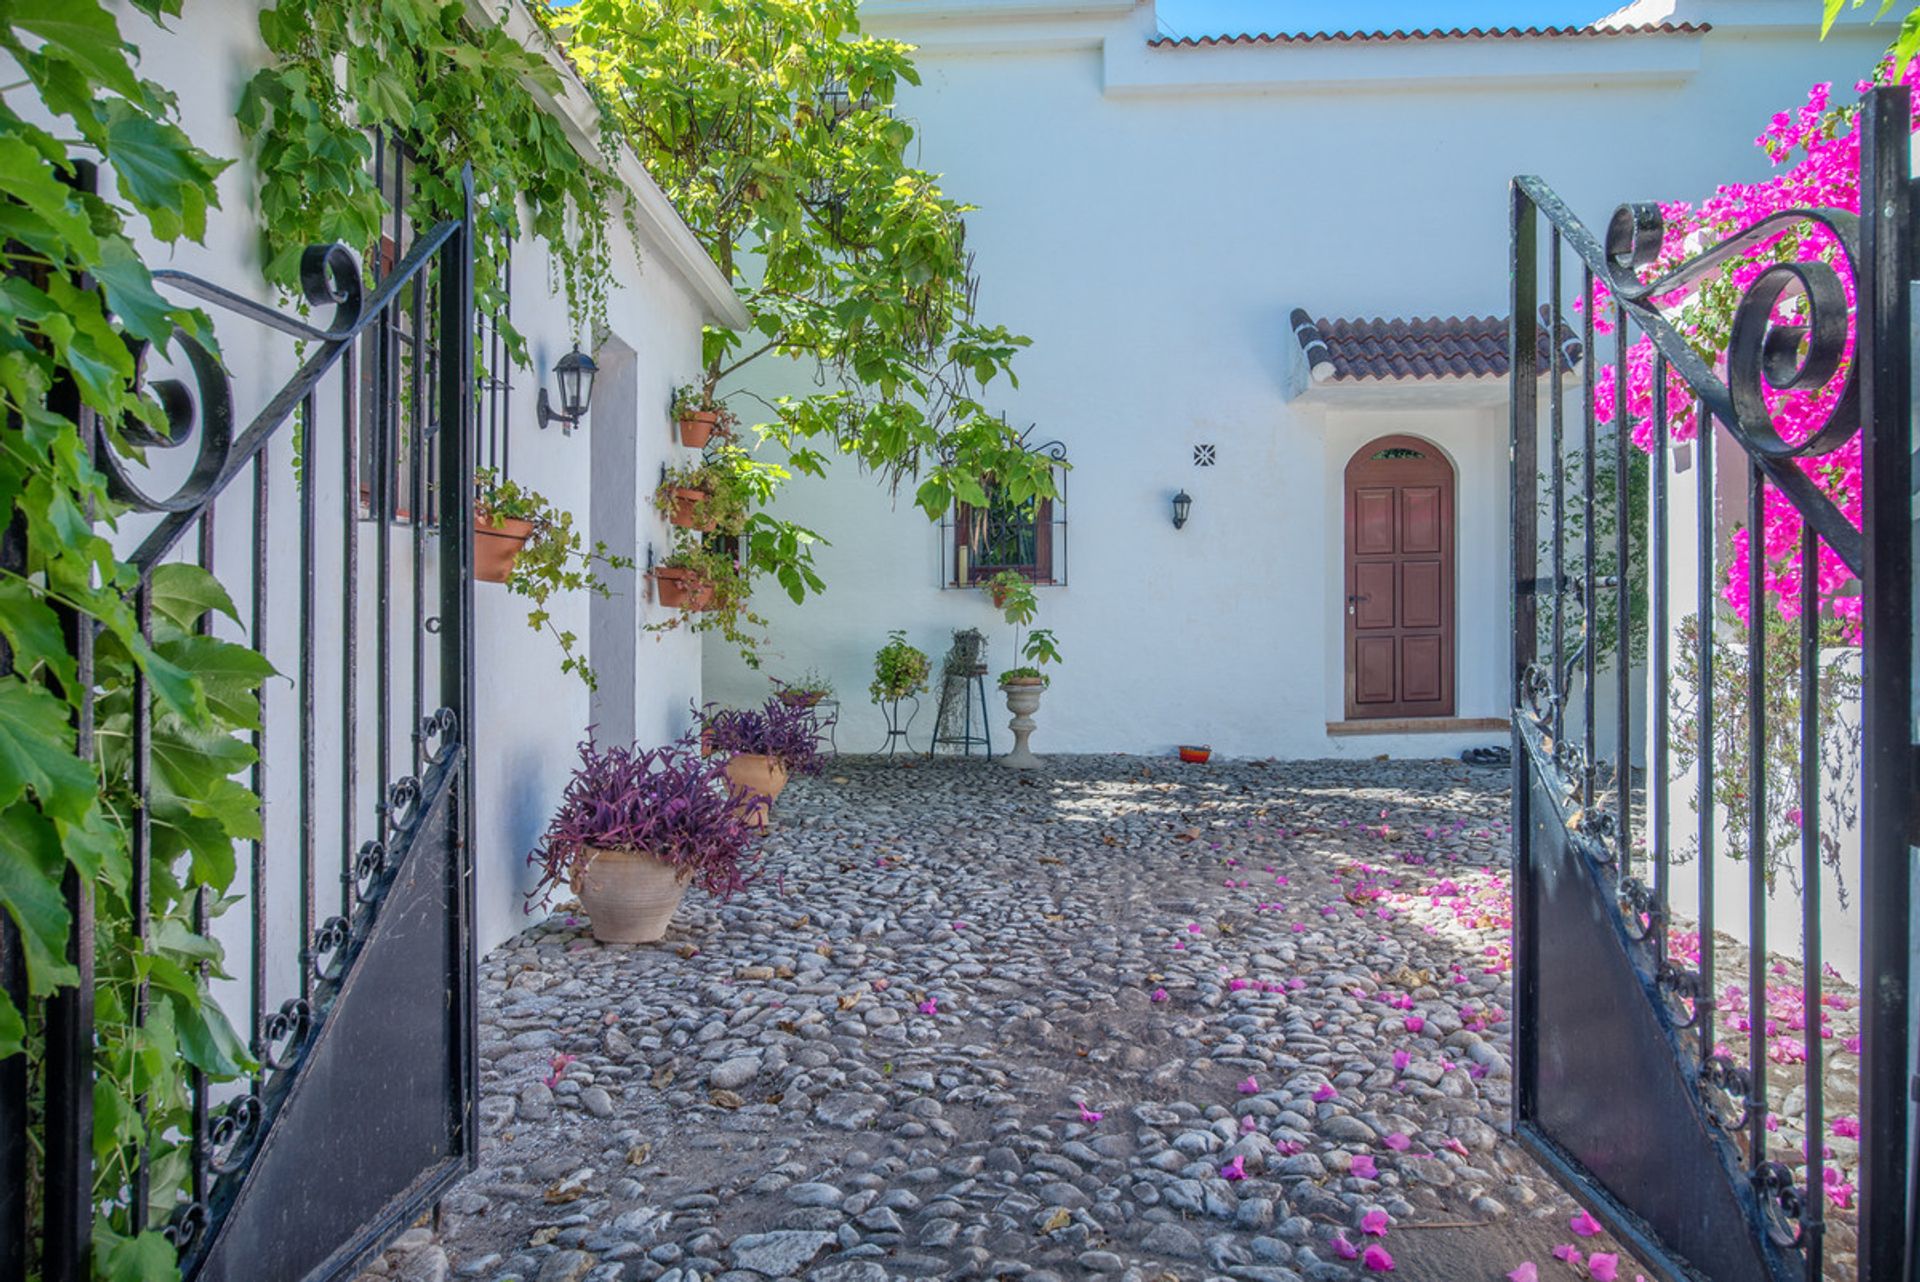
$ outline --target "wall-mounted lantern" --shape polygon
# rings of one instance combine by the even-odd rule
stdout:
[[[1192,503],[1192,499],[1183,488],[1174,497],[1172,501],[1172,519],[1175,530],[1180,529],[1187,523]]]
[[[587,411],[590,403],[594,378],[597,371],[596,363],[576,347],[557,362],[554,371],[558,385],[559,408],[554,410],[544,386],[539,389],[537,408],[538,424],[543,429],[556,420],[563,425],[563,433],[570,433]]]

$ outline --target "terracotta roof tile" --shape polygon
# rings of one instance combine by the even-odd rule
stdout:
[[[1152,48],[1186,48],[1245,45],[1283,45],[1335,43],[1435,42],[1439,41],[1590,38],[1643,35],[1699,35],[1711,30],[1710,24],[1661,22],[1607,27],[1593,25],[1548,27],[1470,28],[1352,32],[1245,34],[1229,36],[1180,37],[1160,36],[1148,42]]]
[[[1505,317],[1310,319],[1304,311],[1296,308],[1291,317],[1295,338],[1301,345],[1314,382],[1330,381],[1504,377],[1508,372],[1508,323]],[[1576,368],[1581,357],[1580,340],[1562,323],[1560,358],[1563,369]],[[1546,372],[1550,347],[1543,323],[1540,330],[1539,372]]]

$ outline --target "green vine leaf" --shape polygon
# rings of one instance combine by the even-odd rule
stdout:
[[[95,788],[92,769],[74,754],[74,741],[66,704],[43,689],[13,677],[0,678],[0,806],[9,807],[30,792],[48,816],[77,820],[91,804]]]
[[[77,983],[78,973],[65,957],[71,919],[58,884],[47,876],[49,872],[62,867],[57,834],[44,815],[23,800],[0,812],[0,836],[4,837],[4,857],[0,857],[0,900],[18,928],[23,947],[30,991],[38,996],[53,992],[58,985]]]

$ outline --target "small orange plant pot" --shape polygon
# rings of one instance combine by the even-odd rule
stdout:
[[[1180,759],[1184,762],[1196,764],[1201,764],[1209,761],[1211,754],[1211,749],[1207,746],[1181,745],[1178,750]]]

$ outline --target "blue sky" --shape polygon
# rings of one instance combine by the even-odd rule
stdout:
[[[1277,32],[1403,30],[1485,26],[1550,26],[1586,23],[1623,5],[1623,0],[1348,0],[1156,0],[1162,25],[1181,36]]]

